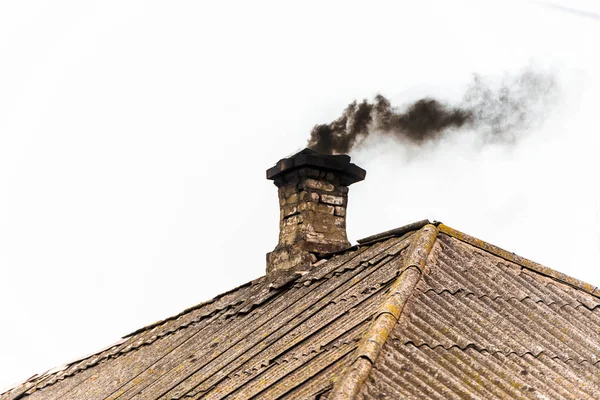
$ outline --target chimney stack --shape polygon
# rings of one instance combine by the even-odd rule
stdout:
[[[307,270],[316,259],[314,253],[328,253],[342,250],[350,246],[346,233],[346,213],[348,194],[348,186],[365,178],[366,171],[350,162],[350,155],[323,155],[309,149],[305,149],[290,157],[282,159],[273,167],[267,170],[267,179],[273,180],[278,189],[280,209],[280,223],[279,242],[274,251],[267,254],[267,276],[282,270]]]

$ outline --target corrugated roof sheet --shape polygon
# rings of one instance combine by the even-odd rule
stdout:
[[[219,399],[278,398],[309,399],[373,398],[416,399],[600,399],[600,301],[597,288],[522,258],[443,225],[435,226],[423,221],[361,240],[360,245],[317,262],[312,270],[302,273],[283,273],[272,279],[260,278],[173,317],[136,331],[106,350],[30,380],[1,396],[0,400],[34,399]]]
[[[331,387],[333,379],[341,373],[369,322],[395,278],[402,260],[401,252],[410,244],[411,232],[403,237],[395,237],[335,256],[305,275],[295,274],[281,275],[275,283],[261,278],[216,299],[129,336],[126,341],[101,353],[71,365],[60,372],[34,379],[21,388],[22,395],[14,392],[0,396],[2,400],[21,396],[30,399],[168,399],[201,398],[211,399],[260,397],[265,398],[300,398],[313,397]]]
[[[430,269],[423,277],[373,368],[370,377],[362,388],[360,398],[441,399],[600,399],[600,299],[587,293],[441,233],[426,263]]]

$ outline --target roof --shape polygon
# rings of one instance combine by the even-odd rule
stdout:
[[[0,396],[0,400],[33,399],[152,399],[222,398],[365,399],[393,398],[404,399],[600,399],[600,301],[597,288],[505,251],[441,224],[423,221],[367,238],[348,250],[319,259],[310,271],[281,273],[274,278],[263,277],[167,319],[134,332],[106,350],[32,378]]]

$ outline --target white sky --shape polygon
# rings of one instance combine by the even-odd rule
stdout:
[[[281,158],[301,149],[313,124],[334,120],[349,101],[382,92],[400,105],[427,94],[444,99],[458,99],[474,73],[495,77],[529,68],[555,72],[561,88],[559,105],[542,128],[529,133],[517,146],[479,146],[466,134],[416,153],[388,143],[353,153],[353,161],[368,171],[367,179],[351,188],[348,220],[350,241],[425,218],[440,220],[455,228],[580,279],[600,286],[600,207],[599,170],[600,19],[531,3],[439,2],[300,2],[291,7],[288,2],[3,1],[0,9],[0,388],[103,347],[125,334],[264,274],[265,254],[277,245],[278,206],[275,186],[265,179],[265,170]],[[600,14],[600,6],[594,1],[564,1],[568,7]]]

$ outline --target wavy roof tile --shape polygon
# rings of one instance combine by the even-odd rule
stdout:
[[[311,271],[281,273],[269,279],[263,277],[167,319],[141,329],[101,352],[32,378],[0,396],[0,400],[73,399],[247,399],[251,398],[330,399],[600,399],[600,299],[596,288],[464,234],[442,224],[422,221],[358,241],[359,245],[317,261]]]

